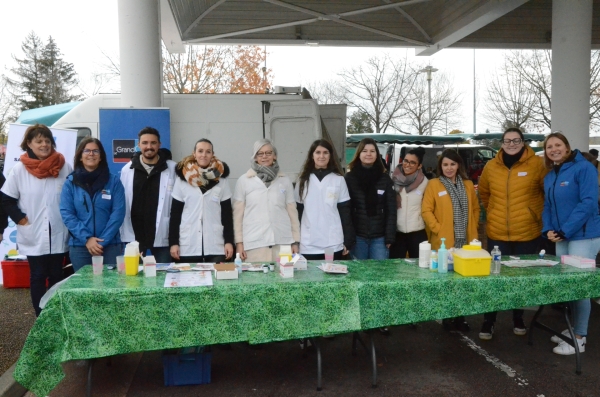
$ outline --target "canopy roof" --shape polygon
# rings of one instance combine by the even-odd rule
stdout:
[[[22,124],[35,124],[37,123],[49,126],[53,125],[56,121],[76,106],[81,102],[78,101],[33,109],[23,111],[15,123]]]
[[[375,133],[371,134],[357,134],[347,135],[346,142],[347,144],[360,142],[363,138],[372,138],[378,143],[417,144],[421,145],[430,144],[445,144],[462,143],[464,140],[463,134],[438,136],[422,135],[392,134],[380,134]]]

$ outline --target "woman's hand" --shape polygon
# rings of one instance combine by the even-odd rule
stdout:
[[[177,260],[180,260],[180,249],[179,245],[174,245],[170,247],[170,253],[171,257]]]
[[[243,261],[247,259],[247,255],[244,249],[243,243],[237,243],[236,246],[236,252],[239,253],[240,253],[240,257]]]
[[[86,244],[86,248],[87,248],[89,253],[93,256],[101,256],[103,253],[103,247],[98,243],[104,241],[104,239],[102,239],[94,237],[90,237],[87,241]]]
[[[28,218],[26,215],[25,217],[21,219],[18,223],[18,225],[25,226],[25,225],[29,225]]]
[[[292,253],[295,254],[299,253],[299,244],[297,243],[295,243],[291,245]]]
[[[233,246],[231,243],[227,243],[224,245],[224,249],[225,259],[230,259],[233,255]]]
[[[557,232],[556,234],[553,230],[549,230],[547,234],[548,240],[555,243],[561,241],[563,240],[558,236]]]
[[[385,245],[388,250],[389,250],[389,249],[391,246],[391,244],[387,244]]]
[[[349,252],[349,251],[345,245],[343,245],[343,248],[342,255],[344,255],[344,256],[348,254]]]

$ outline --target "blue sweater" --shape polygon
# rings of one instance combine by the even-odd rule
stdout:
[[[60,210],[63,221],[70,233],[69,246],[85,246],[88,238],[93,237],[105,239],[98,243],[104,247],[110,244],[120,243],[120,228],[124,220],[125,212],[125,199],[124,188],[118,176],[111,174],[109,180],[102,190],[95,192],[93,199],[87,191],[73,182],[73,174],[67,177],[61,193]]]
[[[549,172],[544,179],[544,187],[545,195],[543,215],[543,234],[545,238],[548,231],[552,230],[561,234],[568,240],[580,240],[600,237],[600,217],[598,213],[598,182],[597,171],[593,165],[582,156],[579,150],[575,150],[575,158],[564,162],[557,173],[554,169]]]

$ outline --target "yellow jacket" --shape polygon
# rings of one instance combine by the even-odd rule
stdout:
[[[501,148],[496,157],[488,162],[484,168],[478,187],[480,199],[487,212],[487,220],[486,231],[488,238],[503,241],[530,241],[540,236],[542,227],[542,214],[544,203],[544,178],[547,173],[543,159],[535,154],[528,145],[521,158],[509,170],[502,160],[504,152]]]
[[[422,206],[422,216],[425,222],[427,234],[433,250],[438,250],[441,244],[441,238],[445,238],[445,245],[448,249],[454,246],[454,229],[453,210],[451,198],[445,187],[438,178],[430,180],[425,191]],[[480,205],[472,181],[463,179],[467,196],[468,206],[467,237],[467,242],[472,240],[478,238],[478,226],[480,211]]]

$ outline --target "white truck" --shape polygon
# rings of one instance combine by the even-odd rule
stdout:
[[[164,94],[164,107],[170,109],[170,148],[174,160],[178,161],[185,156],[192,153],[195,142],[202,137],[212,141],[217,156],[228,164],[231,170],[230,183],[233,189],[238,178],[249,169],[253,143],[264,137],[273,141],[278,150],[278,161],[282,169],[294,182],[302,166],[311,143],[315,140],[324,137],[329,138],[334,145],[337,157],[344,168],[345,155],[346,105],[319,105],[314,99],[304,99],[299,95],[253,94]],[[88,99],[76,106],[53,124],[53,127],[78,130],[78,142],[86,136],[98,137],[101,141],[99,122],[99,109],[104,108],[120,108],[120,94],[99,94]],[[110,142],[103,142],[106,151],[110,151]]]

